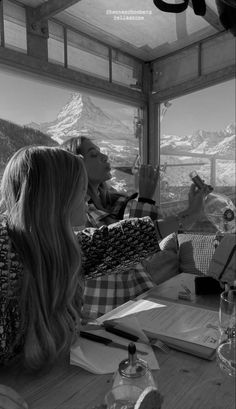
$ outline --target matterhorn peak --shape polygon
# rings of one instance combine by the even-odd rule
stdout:
[[[69,99],[73,100],[71,99],[76,100],[83,98],[82,97],[82,95],[78,92],[72,92],[71,94],[71,98]]]
[[[236,123],[230,123],[226,128],[226,130],[225,128],[227,134],[231,135],[235,135],[236,131]]]
[[[59,143],[73,136],[78,136],[83,134],[96,136],[94,134],[105,135],[110,139],[113,135],[117,136],[130,135],[132,138],[132,130],[130,129],[118,119],[115,118],[95,104],[90,96],[86,95],[82,95],[78,92],[74,92],[70,94],[68,102],[61,109],[56,120],[49,124],[47,124],[45,131],[55,140]]]
[[[80,116],[82,109],[83,105],[82,98],[81,94],[77,93],[73,93],[70,98],[70,99],[67,103],[60,111],[57,117],[58,120],[62,120],[65,118],[71,118],[71,116]]]

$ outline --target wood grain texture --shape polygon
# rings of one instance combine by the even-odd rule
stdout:
[[[160,366],[160,371],[153,371],[153,375],[158,385],[159,390],[164,399],[161,409],[234,409],[236,402],[235,379],[224,374],[218,367],[216,361],[208,361],[180,352],[172,350],[168,355],[158,349],[154,349]],[[105,395],[112,386],[112,374],[104,375],[94,375],[78,367],[69,364],[69,356],[53,367],[51,371],[40,375],[27,374],[22,368],[0,368],[0,384],[4,384],[13,388],[24,397],[28,404],[30,409],[91,409],[95,406],[102,404]],[[178,289],[178,281],[175,277],[159,287],[159,294],[166,296],[166,291],[169,287],[170,297],[175,298],[175,293]],[[178,279],[182,280],[190,286],[191,277],[179,275]],[[210,306],[217,305],[217,299],[210,298]]]

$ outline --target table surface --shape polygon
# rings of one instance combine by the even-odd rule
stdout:
[[[167,354],[159,350],[154,349],[161,369],[157,371],[153,371],[153,375],[164,398],[162,409],[234,409],[236,401],[235,379],[224,374],[218,367],[216,361],[209,361],[180,352],[172,350]],[[76,366],[69,365],[69,357],[53,367],[52,371],[39,375],[27,374],[23,369],[0,369],[0,383],[13,387],[26,399],[30,409],[89,409],[103,402],[104,395],[110,389],[112,381],[112,374],[104,375],[94,375]],[[182,290],[181,283],[187,285],[193,293],[192,301],[186,303],[195,303],[213,308],[218,308],[219,296],[194,296],[194,276],[186,274],[181,274],[160,285],[148,293],[153,297],[178,300],[178,291]]]

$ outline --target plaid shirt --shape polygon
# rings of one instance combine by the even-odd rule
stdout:
[[[144,269],[141,263],[137,263],[122,273],[103,276],[93,279],[85,280],[84,297],[83,314],[86,319],[93,319],[111,310],[129,300],[133,299],[137,296],[153,287],[154,285],[152,278]],[[107,212],[97,209],[93,203],[89,202],[88,207],[88,226],[99,227],[105,224],[117,221],[119,212],[121,207],[125,206],[123,214],[124,219],[136,217],[140,218],[148,216],[156,221],[158,214],[158,210],[157,206],[144,203],[134,200],[134,194],[130,197],[119,196],[113,207],[111,212]]]

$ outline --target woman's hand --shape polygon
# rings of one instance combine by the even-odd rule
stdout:
[[[152,199],[154,195],[159,178],[159,167],[155,170],[152,165],[141,165],[140,169],[139,170],[139,197],[140,197],[148,199]]]
[[[4,385],[0,384],[0,408],[3,409],[28,409],[28,405],[27,404],[24,400],[16,391],[11,388]]]

